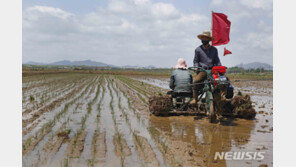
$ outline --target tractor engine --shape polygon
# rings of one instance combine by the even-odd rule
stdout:
[[[216,86],[219,82],[223,82],[227,81],[227,79],[225,75],[226,71],[226,67],[224,66],[214,66],[212,69],[212,74],[214,81],[214,86]]]

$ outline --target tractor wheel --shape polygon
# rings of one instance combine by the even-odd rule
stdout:
[[[206,94],[206,99],[207,109],[206,107],[208,118],[209,118],[209,122],[212,123],[216,121],[216,114],[214,110],[213,94],[211,91],[207,91]]]
[[[216,120],[216,115],[214,111],[214,105],[213,100],[210,100],[207,105],[209,105],[207,107],[208,111],[208,115],[209,121],[210,123],[214,123]]]

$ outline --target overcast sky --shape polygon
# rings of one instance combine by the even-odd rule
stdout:
[[[218,46],[220,61],[227,66],[233,66],[240,63],[261,62],[272,64],[273,36],[273,19],[272,0],[188,0],[184,1],[176,0],[65,0],[23,0],[23,62],[33,61],[47,63],[63,60],[92,60],[115,65],[139,65],[143,66],[152,65],[159,67],[171,67],[175,65],[178,58],[183,57],[191,67],[193,63],[194,51],[201,43],[196,36],[206,30],[210,30],[211,24],[211,11],[225,13],[231,22],[230,41],[225,47],[232,52],[232,55],[223,56],[223,50],[226,45]]]

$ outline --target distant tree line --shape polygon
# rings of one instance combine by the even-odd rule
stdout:
[[[59,69],[78,70],[88,70],[103,71],[107,70],[115,71],[119,70],[124,71],[133,71],[155,73],[160,73],[167,74],[169,75],[173,70],[173,68],[156,68],[150,69],[140,68],[136,69],[132,68],[128,68],[108,67],[101,67],[81,66],[71,66],[51,65],[23,65],[24,68],[28,68],[34,71],[34,70],[51,69]],[[231,67],[227,68],[227,74],[234,73],[238,73],[242,74],[247,73],[272,73],[272,70],[266,70],[263,68],[255,68],[246,69],[239,67]]]
[[[267,70],[263,68],[254,68],[246,69],[239,67],[231,67],[227,69],[227,73],[263,73],[272,72],[272,70]]]

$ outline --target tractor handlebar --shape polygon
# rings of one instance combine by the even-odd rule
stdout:
[[[188,67],[189,70],[196,71],[196,69],[199,69],[203,71],[213,69],[211,68],[205,69],[205,68],[197,66],[191,66],[193,67]],[[226,69],[228,68],[226,67],[225,67]]]
[[[196,71],[196,69],[198,69],[202,71],[205,71],[206,69],[202,67],[194,66],[192,67],[188,67],[189,70]]]

